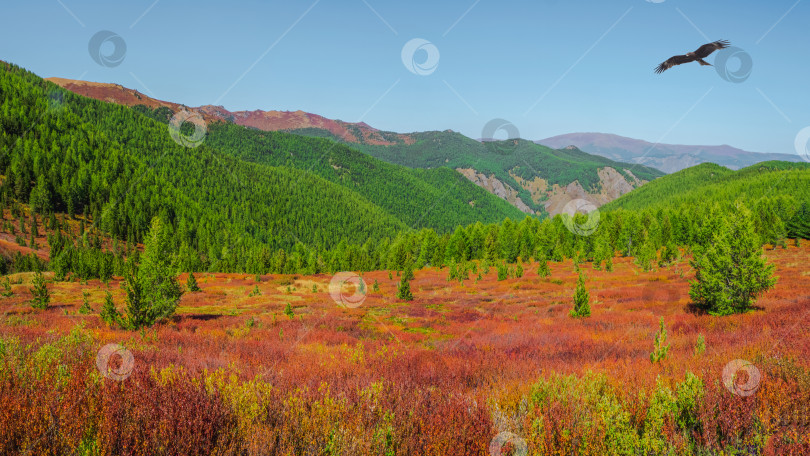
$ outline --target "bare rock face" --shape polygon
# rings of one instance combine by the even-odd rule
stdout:
[[[607,167],[598,170],[598,175],[600,180],[597,191],[591,192],[586,191],[577,180],[564,186],[557,185],[549,186],[546,181],[538,177],[532,180],[522,179],[518,176],[511,174],[521,187],[530,193],[534,203],[543,203],[547,213],[552,216],[561,213],[566,204],[575,199],[583,199],[599,207],[646,183],[646,181],[639,179],[629,170],[623,170],[629,175],[629,179],[613,168]],[[480,187],[512,204],[524,213],[531,214],[536,214],[520,197],[517,190],[502,182],[493,175],[487,176],[471,168],[459,168],[455,170]]]
[[[502,182],[493,175],[487,176],[471,168],[458,168],[457,170],[469,180],[493,194],[509,202],[523,212],[529,214],[534,214],[534,211],[520,199],[516,190]]]
[[[600,179],[602,190],[601,197],[605,200],[600,204],[605,204],[634,189],[634,185],[631,183],[623,176],[619,172],[612,168],[601,168],[597,173]],[[637,180],[634,175],[634,180]]]
[[[584,190],[577,180],[564,187],[555,185],[551,190],[548,201],[545,203],[546,211],[552,216],[560,213],[566,204],[571,200],[580,199],[586,200],[598,207],[608,203],[644,184],[646,181],[639,179],[628,170],[623,170],[630,175],[630,181],[613,168],[606,167],[598,170],[598,175],[600,179],[599,191],[591,193]]]

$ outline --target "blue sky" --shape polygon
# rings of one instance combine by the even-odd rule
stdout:
[[[456,0],[449,1],[327,0],[218,2],[165,0],[98,1],[36,0],[4,4],[0,39],[0,57],[43,75],[119,83],[155,97],[189,105],[220,104],[231,110],[302,110],[348,121],[361,120],[377,128],[402,132],[451,129],[478,138],[484,125],[493,118],[507,118],[527,140],[580,131],[608,132],[657,142],[687,144],[728,144],[751,151],[795,153],[794,141],[799,131],[810,125],[810,62],[809,1],[742,2],[738,0],[613,0],[609,1],[559,0],[534,1]],[[652,69],[668,57],[695,49],[708,40],[727,39],[752,58],[751,75],[741,83],[726,82],[713,68],[688,63],[657,76]],[[127,43],[122,64],[108,68],[93,61],[87,47],[92,36],[103,29],[116,33]],[[438,66],[428,75],[413,74],[402,62],[402,47],[415,37],[429,41],[439,52]],[[741,61],[731,58],[727,69],[737,72]],[[417,65],[428,56],[423,49],[415,54]],[[101,53],[112,50],[108,42]]]

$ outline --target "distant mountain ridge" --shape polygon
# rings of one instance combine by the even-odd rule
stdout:
[[[180,104],[158,100],[131,89],[115,84],[90,82],[60,78],[48,78],[51,82],[80,95],[130,107],[145,106],[152,110],[164,109],[167,116],[182,109],[198,113],[209,123],[229,123],[264,131],[284,131],[303,136],[326,138],[340,142],[386,162],[413,168],[451,168],[478,186],[506,201],[526,214],[558,214],[570,200],[585,199],[598,206],[606,203],[662,175],[660,171],[640,165],[631,165],[584,152],[576,148],[562,147],[556,150],[524,140],[491,141],[481,142],[450,130],[407,133],[381,131],[363,123],[350,123],[300,111],[230,111],[221,106],[188,107]]]
[[[365,143],[377,145],[391,145],[402,142],[407,144],[412,142],[410,135],[383,132],[372,127],[363,122],[355,123],[329,119],[319,115],[300,111],[265,111],[261,110],[247,111],[229,111],[222,106],[206,105],[198,107],[191,107],[150,97],[134,89],[129,89],[118,84],[94,82],[53,77],[47,80],[80,95],[99,100],[132,107],[140,104],[153,109],[165,107],[174,112],[183,109],[199,113],[206,122],[219,121],[229,121],[235,124],[267,131],[295,130],[311,128],[324,130],[348,143]]]
[[[698,164],[710,162],[721,165],[733,170],[744,168],[760,162],[777,160],[781,161],[798,162],[802,160],[799,156],[790,154],[749,152],[728,145],[712,146],[659,144],[612,134],[599,133],[570,133],[536,141],[537,143],[556,149],[572,145],[586,152],[619,161],[647,165],[670,174]]]

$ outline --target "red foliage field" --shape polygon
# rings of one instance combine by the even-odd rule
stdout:
[[[121,308],[125,300],[119,282],[52,282],[50,308],[40,312],[29,307],[31,273],[12,275],[13,296],[0,298],[0,454],[274,454],[418,455],[575,454],[756,454],[810,454],[810,329],[810,243],[765,252],[779,278],[776,287],[757,300],[758,309],[743,315],[715,317],[694,312],[689,305],[689,280],[694,276],[687,261],[644,273],[627,258],[616,258],[614,272],[592,270],[590,263],[581,265],[591,297],[591,318],[569,318],[577,275],[571,262],[551,263],[551,277],[537,277],[537,264],[524,264],[524,277],[499,281],[494,267],[481,280],[447,281],[447,270],[426,269],[415,272],[412,303],[395,299],[398,276],[382,270],[363,274],[367,294],[355,309],[337,304],[328,291],[332,275],[298,276],[197,273],[201,292],[185,294],[173,319],[141,332],[109,329],[97,317],[108,288]],[[97,366],[98,350],[110,343],[123,345],[133,356],[133,362],[114,354],[109,360],[113,375],[103,376]],[[653,365],[649,357],[661,316],[668,332],[669,355]],[[736,359],[749,361],[752,367],[724,384],[723,368]],[[88,292],[92,313],[81,315],[82,291]],[[695,349],[702,334],[706,350]]]

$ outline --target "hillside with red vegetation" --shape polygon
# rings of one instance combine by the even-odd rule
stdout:
[[[335,454],[458,455],[518,454],[522,444],[533,454],[613,455],[624,442],[649,454],[693,454],[689,440],[712,452],[764,448],[764,454],[809,454],[808,409],[810,402],[810,329],[805,320],[810,303],[809,243],[764,252],[775,265],[779,284],[757,301],[758,311],[720,318],[694,312],[689,305],[689,281],[694,275],[686,260],[651,272],[641,272],[629,258],[617,258],[613,273],[581,265],[591,297],[591,318],[569,318],[577,275],[572,262],[551,263],[551,277],[538,277],[536,263],[524,263],[525,275],[500,281],[494,268],[463,282],[447,280],[447,270],[427,269],[415,272],[412,303],[395,299],[398,277],[383,270],[363,274],[367,292],[356,308],[341,307],[329,294],[330,275],[298,276],[197,273],[200,292],[184,294],[176,315],[168,322],[139,333],[107,328],[97,316],[108,290],[121,310],[125,298],[119,282],[49,282],[53,305],[45,311],[29,307],[31,273],[12,275],[12,296],[0,299],[0,351],[20,377],[0,374],[0,452],[22,447],[36,454],[68,454],[82,442],[104,454],[146,454],[159,446],[171,454],[309,454],[330,446]],[[116,377],[99,377],[99,348],[108,343],[120,344],[134,356],[115,360]],[[659,319],[664,318],[670,352],[662,362],[650,362]],[[756,369],[741,377],[722,377],[733,360],[749,360]],[[79,311],[86,298],[90,313]],[[736,385],[752,394],[739,394]]]
[[[414,140],[410,135],[382,132],[362,122],[353,123],[329,119],[322,116],[301,111],[230,111],[221,106],[206,105],[199,107],[186,107],[180,104],[156,99],[118,84],[93,82],[52,77],[47,80],[77,94],[103,101],[128,106],[144,105],[152,109],[164,107],[176,112],[184,108],[200,114],[206,122],[231,121],[239,125],[266,131],[313,129],[326,130],[345,141],[354,143],[361,142],[372,145],[391,145],[399,143],[411,144]]]

